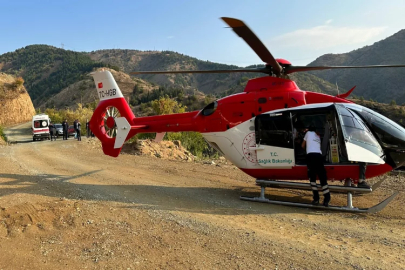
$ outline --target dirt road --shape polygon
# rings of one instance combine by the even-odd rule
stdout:
[[[259,192],[252,179],[231,165],[213,165],[162,160],[157,158],[122,155],[117,158],[104,156],[96,141],[83,139],[81,143],[71,139],[67,141],[22,143],[0,147],[0,268],[9,269],[228,269],[405,269],[404,199],[402,193],[385,209],[377,214],[367,215],[337,213],[255,203],[238,200],[240,195],[252,195]],[[402,179],[392,176],[373,194],[354,198],[358,206],[371,206],[397,190],[403,191],[405,186]],[[310,193],[283,190],[267,192],[288,199],[311,201]],[[333,195],[332,204],[345,204],[345,196]]]

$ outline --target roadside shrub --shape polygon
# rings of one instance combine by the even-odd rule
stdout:
[[[206,142],[201,134],[197,132],[179,132],[175,133],[167,133],[166,135],[166,139],[172,141],[177,140],[181,141],[182,145],[189,151],[194,155],[200,157],[198,158],[203,158],[204,156],[208,156],[207,153],[209,146]]]
[[[17,89],[21,87],[24,83],[24,79],[21,77],[17,77],[14,82],[13,85],[15,90],[16,89]]]
[[[0,137],[5,141],[7,141],[7,138],[4,132],[4,130],[2,126],[0,126]]]
[[[201,134],[197,132],[170,132],[165,135],[164,139],[172,141],[177,140],[181,142],[183,146],[195,156],[200,158],[211,157],[217,157],[218,153],[212,148],[208,145]],[[152,108],[155,115],[164,115],[177,113],[181,113],[185,112],[187,107],[182,105],[176,100],[166,95],[150,102]],[[146,133],[142,134],[138,134],[136,139],[153,139],[156,137],[155,133]],[[145,109],[147,105],[144,103],[140,105]]]
[[[66,119],[69,124],[69,125],[73,125],[73,122],[77,119],[80,121],[81,125],[81,131],[82,135],[84,135],[86,131],[86,120],[88,120],[89,121],[93,113],[93,112],[92,108],[87,107],[83,107],[83,105],[79,103],[77,108],[76,110],[68,109],[56,110],[58,109],[46,109],[45,112],[50,118],[53,123],[61,123]]]

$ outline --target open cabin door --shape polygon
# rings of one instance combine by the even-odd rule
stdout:
[[[256,147],[251,147],[252,150],[255,149],[257,154],[257,160],[259,164],[264,167],[283,169],[287,169],[293,167],[295,163],[292,126],[291,116],[291,112],[279,112],[281,113],[266,114],[262,114],[256,117],[255,121]]]
[[[341,127],[347,152],[348,160],[355,162],[363,162],[372,163],[383,164],[386,162],[381,158],[384,154],[381,147],[371,132],[359,116],[342,105],[336,104],[335,106],[338,114]]]

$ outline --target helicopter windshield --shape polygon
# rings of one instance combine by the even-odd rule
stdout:
[[[370,128],[374,131],[378,138],[381,142],[383,147],[388,148],[396,148],[405,149],[405,129],[393,121],[382,115],[376,112],[362,106],[358,105],[344,105],[358,114],[369,124]]]

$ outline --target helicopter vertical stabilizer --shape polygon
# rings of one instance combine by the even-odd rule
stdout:
[[[102,143],[103,150],[105,154],[115,157],[119,155],[123,144],[128,137],[128,135],[132,129],[141,128],[145,126],[132,126],[133,120],[135,117],[131,109],[125,99],[118,85],[114,79],[110,71],[105,70],[101,71],[97,71],[92,73],[100,101],[90,121],[90,128],[95,135]]]

